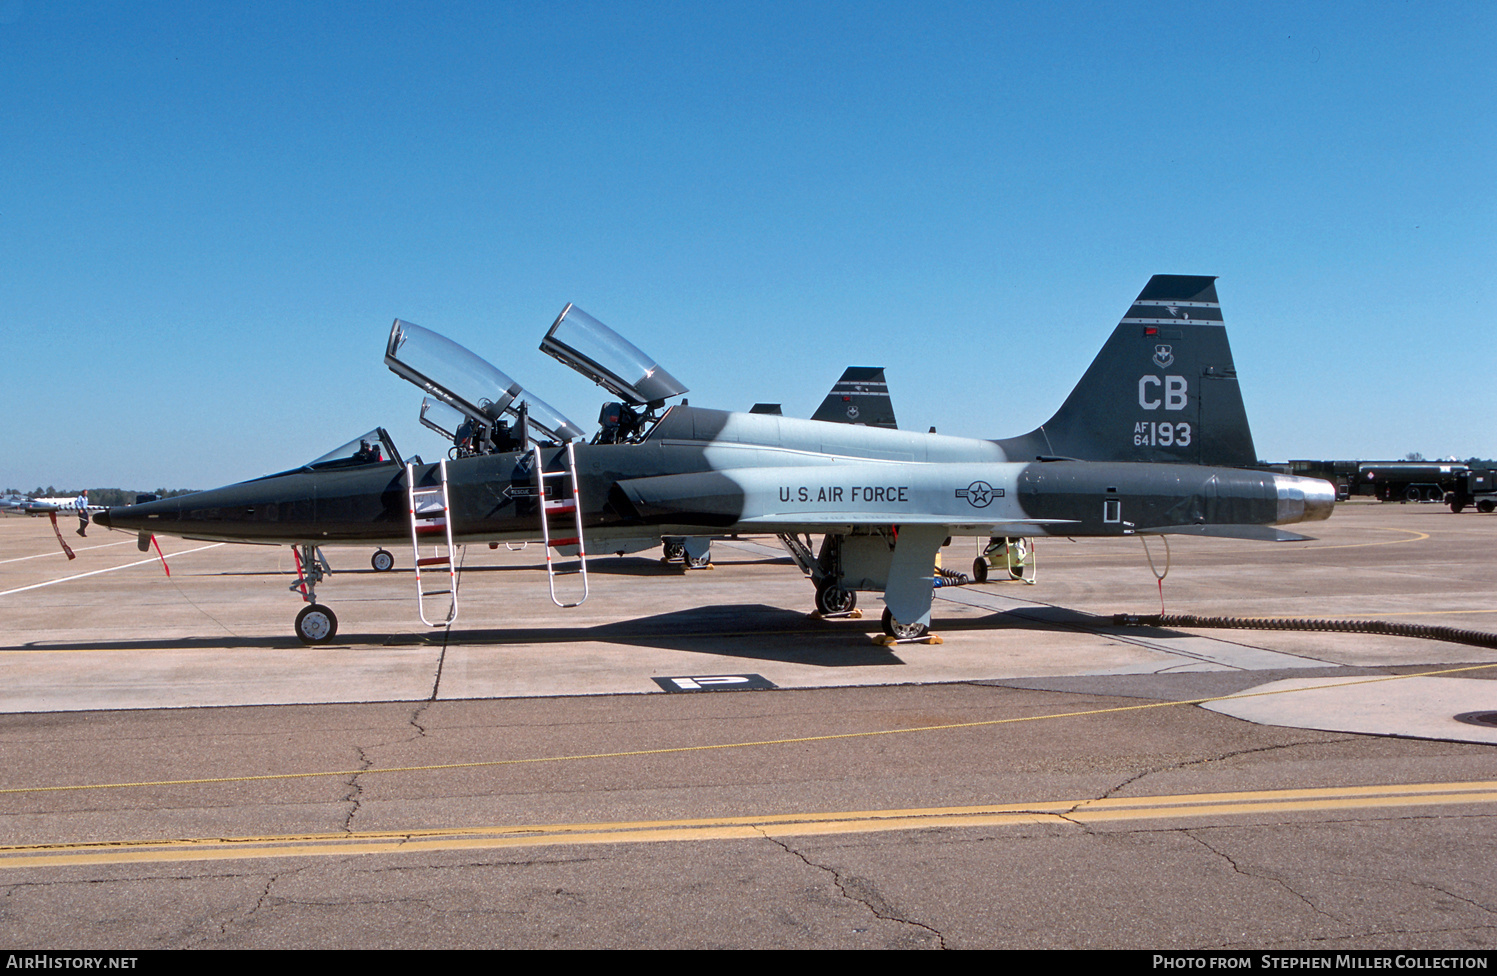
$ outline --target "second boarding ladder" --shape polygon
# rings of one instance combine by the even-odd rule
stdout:
[[[578,479],[573,444],[569,441],[565,447],[565,469],[546,473],[543,469],[543,460],[538,443],[532,446],[532,459],[536,482],[536,496],[539,502],[540,518],[551,598],[554,604],[563,608],[576,607],[585,601],[588,595],[586,556],[584,543],[582,510],[578,489]],[[581,594],[575,602],[564,602],[557,596],[556,577],[569,575],[580,575],[582,585]],[[560,570],[554,567],[552,547],[577,545],[577,568]],[[575,536],[552,539],[549,524],[551,517],[573,515]],[[545,488],[546,479],[565,478],[569,486],[556,493],[557,498],[548,500]]]
[[[439,481],[435,486],[417,487],[415,464],[406,464],[410,520],[420,618],[429,627],[445,626],[453,622],[457,614],[457,579],[445,458],[438,465]],[[427,617],[425,599],[444,595],[450,598],[445,618],[435,622]],[[427,589],[421,571],[427,567],[446,567],[446,589]],[[423,536],[432,544],[434,555],[422,557]]]

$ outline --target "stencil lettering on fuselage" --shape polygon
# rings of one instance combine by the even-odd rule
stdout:
[[[852,485],[848,486],[780,486],[779,499],[782,503],[795,501],[809,503],[838,503],[843,501],[868,503],[877,502],[883,503],[896,502],[903,503],[909,501],[909,485]]]

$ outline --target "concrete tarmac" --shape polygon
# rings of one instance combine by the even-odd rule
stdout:
[[[1497,777],[1489,712],[1497,712],[1497,652],[1455,643],[1327,632],[1119,630],[1110,614],[1159,612],[1161,591],[1139,540],[1041,540],[1037,584],[999,583],[939,590],[933,625],[944,644],[874,645],[880,601],[863,593],[863,620],[809,619],[811,588],[767,538],[717,541],[714,570],[689,572],[638,556],[596,558],[588,602],[566,612],[551,606],[538,550],[467,549],[456,625],[433,631],[417,622],[408,551],[390,574],[372,571],[367,549],[328,549],[335,573],[317,592],[341,619],[335,643],[308,649],[290,634],[297,609],[288,550],[162,540],[172,576],[124,535],[92,529],[69,564],[42,519],[0,519],[0,876],[0,931],[24,947],[306,946],[1322,947],[1490,949],[1497,941],[1490,828]],[[1495,631],[1491,542],[1497,518],[1427,506],[1344,504],[1308,544],[1173,540],[1161,594],[1169,613],[1375,618]],[[753,679],[769,691],[666,693],[710,676]],[[943,553],[946,567],[968,569],[976,543],[960,539]],[[1166,567],[1162,542],[1150,541],[1155,569]]]

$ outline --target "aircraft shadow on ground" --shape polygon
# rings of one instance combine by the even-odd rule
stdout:
[[[891,649],[872,643],[871,635],[880,628],[877,619],[831,621],[811,618],[804,613],[761,604],[699,607],[584,628],[532,628],[516,630],[454,630],[447,645],[469,648],[486,645],[595,642],[717,655],[734,658],[835,667],[898,665],[904,664]]]
[[[793,610],[759,604],[698,607],[588,627],[454,628],[450,633],[439,629],[423,634],[341,633],[331,645],[307,647],[288,634],[84,641],[40,641],[0,647],[0,652],[88,651],[121,652],[150,650],[297,649],[313,654],[407,649],[420,647],[493,648],[496,654],[513,645],[600,643],[674,650],[736,658],[829,667],[902,666],[897,647],[889,648],[872,643],[880,628],[877,611],[868,610],[862,619],[819,620]],[[932,630],[939,634],[1001,630],[1029,631],[1062,629],[1092,631],[1111,622],[1105,618],[1057,607],[1037,607],[967,618],[934,617]],[[1139,636],[1186,636],[1183,632],[1141,627]]]

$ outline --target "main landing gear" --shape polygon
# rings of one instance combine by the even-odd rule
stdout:
[[[885,643],[897,643],[922,641],[928,639],[934,642],[939,642],[939,637],[929,637],[929,627],[924,623],[902,624],[895,620],[890,609],[886,607],[883,612],[881,622],[886,638]]]
[[[664,563],[679,563],[684,570],[712,569],[710,548],[711,542],[710,537],[662,537],[663,554],[660,561]]]
[[[857,601],[856,591],[841,588],[837,579],[830,577],[825,577],[815,585],[815,603],[817,612],[824,617],[831,617],[849,615],[855,610]]]
[[[331,569],[317,548],[311,545],[297,545],[292,548],[298,571],[298,580],[288,588],[293,592],[299,592],[308,605],[297,615],[294,628],[296,635],[304,644],[315,645],[327,643],[335,637],[337,630],[337,618],[330,608],[316,603],[315,586]]]

